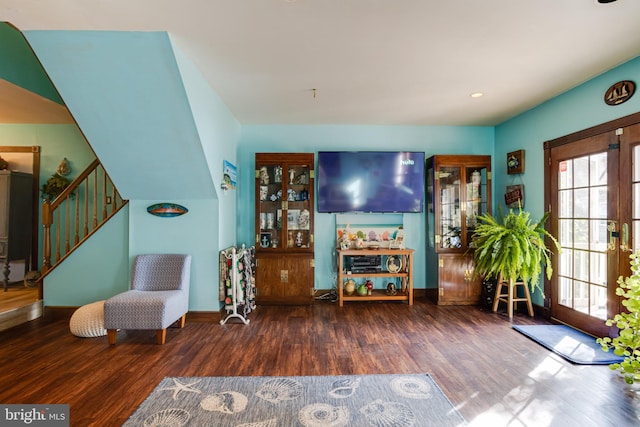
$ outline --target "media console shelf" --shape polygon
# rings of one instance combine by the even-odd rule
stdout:
[[[338,256],[338,291],[339,307],[343,306],[344,301],[372,301],[376,300],[397,301],[407,301],[409,305],[413,305],[413,249],[348,249],[346,250],[337,250]],[[379,290],[373,289],[371,295],[358,296],[356,292],[348,296],[344,290],[345,283],[350,279],[355,280],[356,286],[362,284],[366,279],[383,278],[381,277],[400,278],[401,283],[395,295],[388,295],[385,289]],[[352,266],[349,260],[364,257],[379,257],[378,268],[373,266],[371,271],[356,270],[357,272],[350,271]],[[387,264],[388,257],[396,257],[402,261],[398,264],[394,264],[396,271],[389,271]]]

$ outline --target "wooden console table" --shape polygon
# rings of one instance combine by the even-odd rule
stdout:
[[[413,305],[413,256],[414,250],[410,249],[349,249],[345,250],[337,250],[338,262],[338,296],[340,308],[343,306],[344,301],[371,301],[375,300],[398,301],[407,301],[409,305]],[[371,295],[360,296],[355,293],[352,295],[347,295],[344,291],[345,282],[350,279],[355,280],[357,285],[367,279],[379,278],[380,277],[401,278],[401,285],[397,290],[396,295],[388,295],[385,289],[374,289]],[[351,257],[361,257],[363,256],[371,257],[376,256],[381,257],[381,270],[372,272],[353,272],[349,270],[346,262],[346,258]],[[385,260],[392,255],[402,260],[401,264],[397,271],[388,271]]]

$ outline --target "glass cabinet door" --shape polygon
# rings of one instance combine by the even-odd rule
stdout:
[[[283,165],[264,165],[257,165],[257,190],[258,200],[256,204],[256,215],[257,219],[256,230],[259,230],[259,240],[257,243],[259,247],[264,249],[271,248],[280,248],[282,243],[280,235],[283,224],[282,217],[283,192]]]
[[[465,248],[469,247],[477,222],[477,217],[482,214],[487,212],[488,206],[488,202],[487,198],[488,192],[488,178],[487,167],[481,166],[477,167],[466,168],[466,201],[465,212],[466,234],[466,243]]]
[[[286,183],[286,203],[284,203],[286,210],[286,217],[283,222],[284,232],[282,236],[286,238],[285,247],[291,249],[296,249],[313,248],[313,243],[311,221],[311,214],[313,207],[312,192],[309,187],[313,185],[312,170],[309,165],[288,165],[286,171],[287,182]]]
[[[261,154],[256,156],[256,245],[258,250],[275,251],[288,251],[311,252],[313,248],[313,188],[314,184],[313,155],[299,154]]]
[[[461,190],[461,167],[453,166],[440,166],[436,171],[439,182],[439,197],[440,219],[437,232],[440,236],[439,241],[435,242],[439,248],[448,249],[460,248],[462,245],[461,236],[462,230],[462,219]]]

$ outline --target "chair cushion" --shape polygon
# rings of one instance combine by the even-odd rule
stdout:
[[[177,320],[188,311],[188,294],[181,290],[163,291],[147,291],[131,290],[116,295],[106,300],[104,307],[105,325],[106,329],[165,329]]]
[[[131,289],[147,291],[161,291],[182,289],[188,291],[190,276],[190,272],[191,256],[182,254],[144,254],[136,256],[134,263],[131,284]]]
[[[108,335],[104,323],[104,307],[105,301],[103,300],[82,306],[75,311],[71,317],[69,325],[72,334],[79,337],[98,337]]]

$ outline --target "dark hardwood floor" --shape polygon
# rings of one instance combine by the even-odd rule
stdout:
[[[343,309],[331,302],[320,302],[312,306],[260,306],[251,316],[249,326],[231,321],[221,327],[219,314],[190,316],[184,329],[170,328],[165,345],[158,345],[153,331],[120,331],[116,346],[109,346],[106,338],[76,338],[69,333],[67,316],[47,316],[0,333],[0,403],[70,403],[71,426],[120,426],[165,376],[279,376],[390,373],[430,373],[471,426],[615,426],[640,425],[640,398],[606,367],[573,365],[512,330],[506,315],[483,311],[476,307],[439,307],[420,297],[412,307],[402,303],[346,303]],[[514,323],[540,323],[522,314],[516,314]]]

